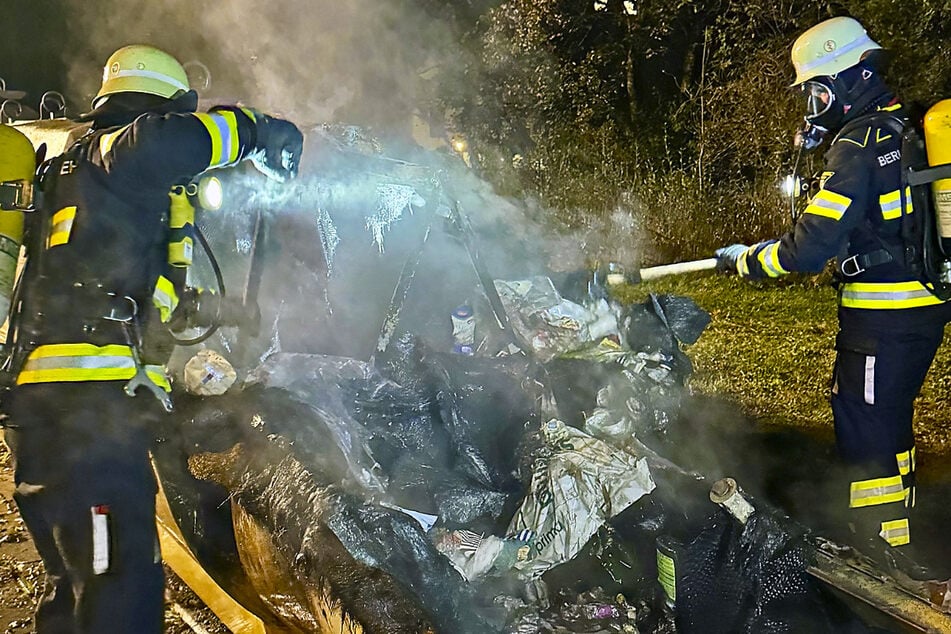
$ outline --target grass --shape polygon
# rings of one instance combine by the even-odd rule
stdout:
[[[690,385],[695,392],[725,397],[737,403],[744,411],[764,425],[792,426],[831,436],[832,418],[828,400],[829,385],[834,356],[834,341],[837,330],[835,291],[822,276],[751,283],[733,276],[710,273],[695,273],[664,278],[634,286],[623,287],[617,291],[618,298],[624,302],[643,301],[649,292],[689,296],[711,315],[711,323],[696,343],[684,349],[696,366]],[[942,455],[951,454],[951,363],[951,337],[946,333],[945,341],[938,353],[916,405],[915,434],[919,451]]]

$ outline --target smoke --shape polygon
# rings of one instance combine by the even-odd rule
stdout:
[[[341,121],[382,128],[407,127],[420,89],[420,72],[431,67],[452,38],[446,26],[393,2],[363,3],[352,1],[272,0],[268,2],[236,0],[208,5],[187,0],[169,0],[158,3],[132,3],[116,0],[91,3],[80,0],[65,0],[69,43],[64,50],[64,64],[69,68],[67,92],[85,106],[97,91],[104,62],[115,49],[131,43],[152,44],[176,56],[194,76],[190,78],[204,100],[239,101],[302,123]]]
[[[239,102],[294,121],[303,128],[328,124],[355,125],[385,140],[396,157],[406,156],[405,147],[435,147],[448,141],[445,121],[431,101],[438,82],[455,73],[440,72],[461,56],[457,37],[448,23],[421,11],[414,1],[394,0],[368,4],[347,0],[276,0],[269,2],[237,0],[206,6],[186,0],[169,0],[159,3],[132,3],[116,0],[91,3],[80,0],[62,0],[67,29],[62,63],[68,68],[66,92],[71,102],[71,112],[85,110],[98,89],[104,63],[115,49],[131,43],[148,43],[168,51],[183,63],[204,107]],[[602,219],[579,213],[586,225],[563,234],[543,236],[539,226],[552,226],[554,213],[533,201],[511,201],[495,196],[488,185],[473,177],[455,192],[476,224],[486,215],[495,216],[489,222],[530,237],[540,251],[553,254],[545,263],[551,270],[574,270],[596,262],[619,261],[631,269],[638,264],[639,240],[634,239],[631,204],[623,203],[614,214]],[[309,142],[303,162],[313,162],[320,148]],[[512,206],[525,209],[513,214]],[[538,223],[520,219],[526,215]]]

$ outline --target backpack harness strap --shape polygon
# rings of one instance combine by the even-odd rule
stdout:
[[[864,253],[841,258],[838,270],[840,274],[847,278],[856,276],[871,268],[897,261],[904,264],[911,258],[920,257],[920,253],[908,253],[903,245],[896,246],[890,249],[875,231],[871,231],[883,248]],[[833,144],[843,136],[860,126],[875,123],[879,123],[889,128],[901,138],[905,129],[905,122],[891,113],[875,112],[858,118],[843,127],[833,140]],[[905,187],[912,184],[907,179],[903,168],[900,189],[900,202],[903,218],[906,205]]]

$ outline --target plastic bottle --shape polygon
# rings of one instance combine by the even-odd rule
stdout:
[[[471,307],[467,304],[462,304],[454,309],[451,314],[451,319],[453,343],[453,352],[459,354],[470,356],[474,354],[475,322],[474,314]]]

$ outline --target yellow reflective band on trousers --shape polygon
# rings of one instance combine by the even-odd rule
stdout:
[[[910,533],[909,520],[906,518],[896,520],[881,522],[881,530],[879,534],[885,540],[892,546],[900,546],[910,543]]]
[[[914,446],[911,450],[895,454],[900,475],[907,475],[915,470],[915,449]]]
[[[164,276],[158,276],[152,298],[154,306],[159,310],[160,318],[163,323],[167,323],[171,317],[171,315],[179,303],[179,299],[173,283]]]
[[[239,141],[236,116],[233,112],[225,111],[219,111],[210,113],[198,113],[194,114],[204,125],[210,135],[212,147],[208,168],[222,167],[236,162],[239,154]]]
[[[900,502],[905,503],[905,492],[901,476],[897,475],[891,477],[859,481],[853,481],[850,486],[850,508],[856,508]]]
[[[51,224],[49,236],[46,247],[49,248],[68,243],[75,218],[77,210],[77,206],[70,206],[61,209],[52,215]]]
[[[922,283],[915,281],[902,282],[863,283],[855,282],[843,284],[840,289],[840,305],[849,308],[872,309],[897,309],[919,307],[944,303],[932,294]]]
[[[782,267],[779,261],[778,254],[780,243],[776,242],[768,245],[759,252],[757,259],[766,275],[770,277],[777,277],[790,273]]]
[[[816,215],[829,218],[836,221],[840,220],[852,202],[852,199],[829,190],[822,189],[814,197],[804,211],[804,213]]]
[[[71,344],[52,344],[42,345],[31,352],[17,378],[17,385],[35,383],[128,380],[136,374],[136,368],[131,349],[127,345],[114,344],[102,346],[85,343],[73,343]],[[149,365],[144,367],[150,380],[169,392],[170,388],[163,366]]]

